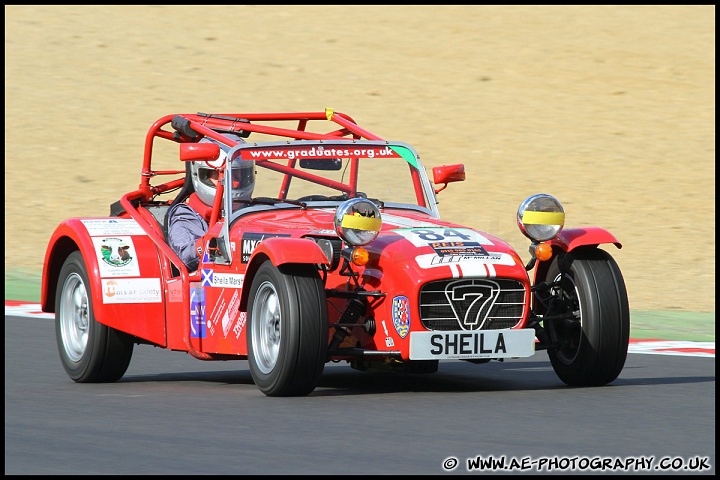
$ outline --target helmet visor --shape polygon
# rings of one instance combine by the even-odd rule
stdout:
[[[216,188],[216,185],[218,177],[218,172],[216,169],[208,167],[204,165],[200,165],[198,169],[197,177],[200,182],[204,185],[210,188]]]
[[[250,198],[254,189],[255,177],[255,173],[254,162],[250,161],[235,160],[232,165],[231,185],[232,193],[232,200],[245,200]]]

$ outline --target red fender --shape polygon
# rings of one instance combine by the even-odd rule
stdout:
[[[553,248],[557,247],[567,252],[579,247],[584,246],[612,243],[618,248],[622,248],[622,244],[608,231],[599,227],[584,227],[580,228],[569,228],[561,230],[558,236],[548,242]]]
[[[107,221],[109,226],[116,218],[96,218],[74,218],[63,221],[52,234],[45,257],[41,288],[41,307],[44,312],[54,312],[56,291],[52,286],[57,286],[62,265],[70,254],[78,249],[81,253],[88,273],[88,294],[92,300],[94,318],[100,323],[124,332],[149,340],[162,346],[166,345],[165,328],[165,304],[163,293],[166,285],[161,272],[156,244],[145,232],[136,230],[126,234],[118,233],[92,234],[82,220]],[[123,274],[104,274],[100,263],[102,254],[95,244],[93,238],[119,236],[128,237],[135,248],[132,261],[140,272],[139,276]],[[109,285],[117,282],[138,283],[148,280],[155,283],[156,299],[147,300],[105,301],[105,297],[110,298],[116,293],[103,292],[103,282],[107,281]],[[147,289],[146,282],[142,288]]]
[[[551,262],[554,257],[558,254],[557,250],[569,252],[579,247],[586,246],[596,246],[602,244],[613,244],[618,248],[622,248],[622,244],[608,231],[599,227],[582,227],[580,228],[570,228],[564,229],[553,239],[547,242],[553,247],[554,253],[553,257],[547,261],[537,263],[533,277],[533,284],[536,284],[545,278]],[[538,309],[538,305],[536,303],[533,308]]]
[[[288,263],[324,264],[329,265],[328,260],[320,247],[313,240],[302,238],[278,237],[272,237],[262,240],[254,250],[249,263],[252,263],[252,259],[259,254],[263,254],[269,258],[273,265],[277,266]]]
[[[49,247],[46,251],[43,267],[43,271],[41,287],[41,309],[45,312],[54,312],[55,304],[55,290],[50,288],[50,284],[56,285],[62,265],[69,254],[76,250],[80,250],[84,258],[90,279],[90,293],[94,305],[103,304],[99,288],[95,281],[98,277],[99,269],[91,237],[88,234],[80,219],[74,218],[61,222],[53,233],[49,242]]]
[[[285,237],[270,237],[262,240],[253,251],[248,263],[248,267],[245,276],[245,284],[249,286],[252,282],[257,269],[264,259],[267,258],[276,266],[289,263],[322,264],[329,265],[328,261],[321,249],[315,242],[309,239]],[[247,309],[250,288],[243,288],[241,299],[241,309]]]

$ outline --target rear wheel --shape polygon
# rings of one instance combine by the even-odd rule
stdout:
[[[553,369],[562,381],[571,386],[597,386],[609,383],[616,379],[624,366],[627,354],[630,324],[629,307],[625,284],[618,266],[610,254],[597,248],[585,248],[558,255],[549,268],[546,281],[552,285],[553,301],[548,315],[575,313],[569,319],[545,321],[544,326],[551,339],[558,347],[549,348],[548,353]]]
[[[71,379],[79,383],[99,383],[116,381],[124,375],[130,363],[134,344],[131,336],[99,323],[95,320],[86,266],[80,252],[76,251],[68,256],[60,272],[56,295],[55,312],[56,341],[63,366]]]
[[[326,298],[323,284],[316,269],[308,265],[292,265],[277,267],[267,260],[258,270],[252,282],[248,312],[248,359],[252,378],[260,390],[268,396],[297,396],[306,395],[313,391],[323,371],[326,358],[328,335]]]

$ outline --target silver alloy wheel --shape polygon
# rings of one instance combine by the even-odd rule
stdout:
[[[253,349],[255,353],[255,358],[258,369],[264,374],[269,374],[275,366],[279,355],[282,326],[282,317],[278,294],[272,282],[264,282],[259,286],[251,315],[251,333]]]
[[[79,362],[87,349],[89,329],[89,314],[87,290],[79,274],[73,273],[66,278],[62,290],[60,302],[60,308],[58,312],[63,346],[69,360]]]

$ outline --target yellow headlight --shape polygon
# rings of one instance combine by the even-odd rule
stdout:
[[[536,194],[525,199],[518,208],[517,217],[518,226],[524,235],[533,240],[540,242],[549,240],[555,237],[563,229],[565,218],[564,210],[559,201],[552,196],[547,194]]]
[[[377,206],[371,201],[365,198],[355,198],[346,201],[338,207],[335,213],[334,222],[335,229],[337,234],[350,245],[357,246],[365,245],[373,241],[379,233],[382,226],[381,214]]]

